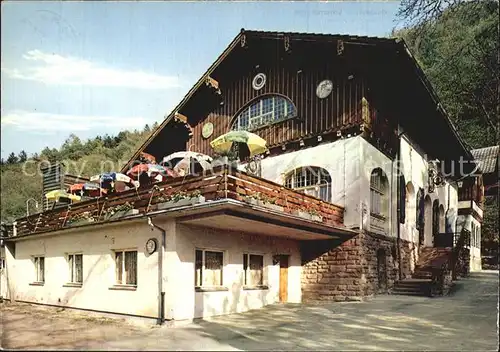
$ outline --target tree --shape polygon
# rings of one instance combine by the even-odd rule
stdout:
[[[453,9],[445,10],[436,18],[426,23],[424,31],[421,26],[407,28],[396,32],[396,36],[403,37],[432,83],[451,118],[465,142],[472,148],[477,148],[496,144],[498,142],[497,113],[498,106],[497,89],[499,78],[497,62],[498,41],[497,37],[498,17],[498,3],[491,1],[485,1],[478,3],[469,3],[457,2]]]
[[[27,153],[23,150],[18,154],[19,162],[23,163],[21,162],[26,162],[27,158]]]
[[[15,164],[19,162],[17,161],[19,161],[17,156],[12,152],[13,153],[10,153],[7,159],[7,164]]]
[[[493,17],[497,19],[490,28],[490,32],[494,32],[493,37],[495,38],[496,48],[491,52],[493,59],[490,65],[490,74],[495,85],[491,91],[491,101],[494,102],[494,113],[489,112],[486,106],[482,107],[484,118],[488,121],[488,125],[494,130],[494,144],[498,144],[500,140],[500,45],[498,45],[500,34],[500,6],[498,6],[498,1],[486,0],[402,0],[397,15],[398,17],[407,21],[407,24],[411,24],[417,34],[427,31],[432,31],[434,24],[447,12],[451,17],[458,13],[460,15],[455,17],[472,18],[477,17],[485,7],[493,8]],[[484,54],[489,48],[483,48],[481,40],[476,40],[458,47],[456,54],[457,58],[461,55],[462,49],[466,49],[470,46],[475,48]],[[477,105],[482,105],[483,102],[479,96],[476,100]],[[453,33],[453,30],[449,29],[449,33]]]

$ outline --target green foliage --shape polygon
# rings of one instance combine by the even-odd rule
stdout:
[[[496,63],[498,46],[498,2],[491,1],[457,3],[452,10],[446,10],[440,15],[416,27],[403,29],[392,34],[404,39],[434,87],[463,140],[473,149],[497,144],[496,126],[497,120],[497,100],[498,68]]]
[[[59,149],[46,147],[40,153],[36,153],[29,159],[23,150],[17,157],[13,152],[9,155],[8,159],[1,164],[1,199],[0,208],[2,221],[12,222],[15,218],[26,216],[26,201],[31,197],[39,203],[39,210],[42,210],[43,203],[42,186],[42,175],[39,169],[41,161],[64,162],[66,173],[88,177],[104,172],[117,171],[123,166],[140,146],[149,136],[152,131],[150,127],[146,126],[143,131],[138,131],[134,133],[126,131],[121,132],[116,136],[100,136],[84,141],[72,133]],[[28,203],[30,215],[36,212],[34,200]]]

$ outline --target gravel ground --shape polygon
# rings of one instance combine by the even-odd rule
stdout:
[[[473,351],[498,350],[498,271],[483,271],[456,282],[456,289],[449,297],[435,298],[396,296],[378,296],[369,302],[333,303],[318,305],[275,305],[245,313],[228,315],[173,328],[152,326],[124,320],[98,317],[74,310],[67,310],[35,305],[2,303],[1,308],[1,344],[3,348],[13,349],[52,350],[56,349],[91,350],[321,350],[390,350]]]

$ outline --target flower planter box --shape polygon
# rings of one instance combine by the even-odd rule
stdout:
[[[264,207],[268,208],[272,210],[282,212],[284,211],[284,207],[275,204],[269,203],[264,203]]]
[[[277,211],[283,212],[284,210],[284,208],[278,205],[270,203],[267,203],[259,199],[248,197],[243,200],[249,204],[258,206],[265,207],[272,210]]]
[[[79,226],[95,222],[93,218],[80,218],[82,219],[72,220],[68,220],[66,224],[66,226]]]
[[[319,222],[323,222],[323,218],[319,215],[311,215],[311,220]]]
[[[157,204],[157,210],[163,210],[167,209],[193,205],[206,202],[205,201],[205,197],[203,196],[197,196],[199,197],[187,198],[181,199],[175,202],[171,201],[160,203]]]
[[[105,220],[119,219],[120,218],[133,215],[137,215],[139,212],[139,210],[137,209],[128,209],[130,210],[126,210],[118,211],[112,214],[109,214],[105,216]]]
[[[309,213],[309,212],[302,211],[298,210],[300,211],[294,211],[292,214],[303,218],[309,220],[320,222],[323,222],[323,218],[319,215]]]
[[[293,213],[292,214],[303,218],[305,219],[312,220],[312,215],[309,213],[304,211],[300,211],[300,210],[298,211],[293,211]]]

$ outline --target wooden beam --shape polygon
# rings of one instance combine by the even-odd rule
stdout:
[[[206,79],[206,85],[213,88],[217,90],[219,89],[219,83],[214,79],[209,76]]]
[[[187,124],[187,118],[188,120],[187,116],[184,115],[178,112],[176,112],[174,116],[174,118],[176,121],[180,121]]]

